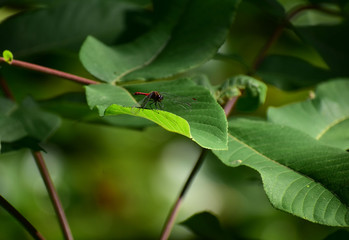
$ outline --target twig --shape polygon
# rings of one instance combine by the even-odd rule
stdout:
[[[0,194],[0,206],[1,206],[14,217],[17,221],[21,223],[21,224],[29,233],[34,239],[39,240],[45,240],[45,239],[41,234],[21,213],[17,210],[4,198]]]
[[[33,152],[33,157],[34,155],[35,160],[45,184],[46,188],[48,192],[53,205],[60,224],[64,236],[66,240],[73,240],[73,237],[66,217],[61,203],[52,181],[42,155],[41,153],[37,151],[38,152]]]
[[[98,84],[99,82],[89,79],[75,75],[60,71],[50,68],[22,61],[13,59],[15,60],[12,60],[11,65],[28,69],[35,71],[40,72],[59,77],[74,81],[85,84]],[[0,56],[0,62],[5,62],[4,58]]]
[[[189,176],[182,189],[165,223],[163,230],[161,234],[161,240],[167,240],[169,236],[173,227],[175,219],[177,215],[180,206],[184,197],[184,196],[189,188],[189,187],[200,168],[205,158],[207,151],[207,149],[202,149],[202,151],[196,163]]]

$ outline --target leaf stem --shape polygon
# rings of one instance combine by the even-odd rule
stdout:
[[[59,77],[78,82],[84,84],[98,84],[99,82],[89,79],[75,75],[71,74],[61,71],[31,63],[13,59],[11,63],[10,65],[11,65],[28,69],[39,72]],[[0,63],[2,62],[6,62],[4,58],[0,56]]]
[[[240,96],[236,96],[234,97],[227,102],[224,107],[224,111],[227,118],[228,117],[232,111],[235,105],[235,104]]]
[[[169,236],[173,227],[174,223],[176,217],[183,199],[192,182],[194,178],[198,172],[205,158],[206,154],[208,150],[206,149],[202,149],[202,151],[195,165],[190,174],[181,191],[169,215],[166,221],[163,229],[161,235],[161,240],[167,240]]]
[[[282,33],[284,29],[289,23],[292,19],[300,13],[306,10],[317,10],[328,14],[335,15],[340,15],[340,12],[326,8],[323,7],[317,4],[307,4],[309,5],[304,5],[298,6],[290,10],[286,15],[284,21],[276,28],[274,32],[269,39],[261,49],[259,52],[252,65],[252,68],[254,72],[257,70],[261,63],[264,59],[268,51],[274,43],[278,40]]]
[[[73,237],[66,217],[61,203],[50,176],[43,157],[41,153],[42,152],[36,151],[38,152],[32,152],[35,160],[48,192],[58,219],[65,239],[68,240],[73,240]]]
[[[25,217],[16,209],[2,196],[0,194],[0,206],[1,206],[14,217],[17,221],[21,223],[21,224],[28,232],[34,239],[39,240],[45,240],[45,239],[41,234]]]

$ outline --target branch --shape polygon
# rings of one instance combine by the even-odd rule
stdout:
[[[99,82],[89,79],[75,75],[60,71],[51,68],[45,67],[39,65],[26,62],[18,60],[11,60],[13,61],[9,64],[11,65],[28,69],[39,72],[59,77],[78,82],[84,84],[98,84]],[[2,62],[6,62],[3,57],[0,57],[0,63]]]
[[[45,239],[41,234],[21,213],[17,210],[4,198],[0,195],[0,206],[1,206],[15,218],[29,233],[34,239],[39,240],[45,240]]]
[[[37,151],[38,152],[33,152],[33,157],[34,155],[35,160],[45,184],[46,188],[48,192],[53,205],[61,227],[64,236],[66,240],[73,240],[73,237],[66,217],[61,203],[52,181],[42,155],[41,153]]]
[[[167,240],[169,236],[173,227],[174,223],[176,217],[183,199],[192,182],[194,178],[198,172],[205,158],[207,151],[207,149],[202,149],[202,151],[196,163],[189,176],[182,189],[166,221],[163,229],[161,235],[161,240]]]

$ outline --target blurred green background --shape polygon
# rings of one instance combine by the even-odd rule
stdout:
[[[158,238],[167,215],[200,152],[199,146],[185,138],[156,127],[138,130],[88,123],[75,119],[64,119],[60,128],[50,139],[44,147],[47,151],[44,156],[53,180],[63,203],[75,239],[154,239]],[[271,206],[264,192],[258,173],[245,167],[231,168],[226,167],[210,153],[190,189],[183,203],[176,222],[181,222],[197,212],[210,211],[220,218],[223,228],[242,238],[274,240],[322,239],[336,229],[311,223],[275,209]],[[0,155],[0,193],[20,211],[48,239],[62,239],[58,223],[43,183],[32,156],[28,150],[15,151]],[[275,29],[277,23],[255,4],[257,0],[246,0],[241,3],[229,36],[220,50],[223,53],[240,55],[249,66]],[[84,91],[81,85],[65,80],[7,66],[2,66],[1,72],[5,77],[18,102],[29,95],[38,100],[45,100],[66,92]],[[83,68],[78,59],[79,44],[23,57],[20,59],[83,76],[92,78]],[[270,49],[270,53],[283,53],[304,58],[319,66],[324,64],[318,54],[290,31],[285,30],[277,43]],[[247,72],[240,62],[212,60],[190,72],[208,74],[212,84],[218,84],[233,75]],[[251,115],[264,117],[267,106],[277,106],[292,102],[307,99],[311,88],[295,92],[284,92],[269,85],[266,104]],[[0,208],[0,240],[13,239],[32,239],[19,224],[4,210]],[[126,31],[115,42],[121,42],[135,37],[147,28],[146,15],[143,11],[131,18],[141,30],[133,36]],[[295,20],[300,24],[314,24],[324,21],[336,21],[318,13],[308,12]],[[195,239],[194,235],[184,227],[176,224],[170,239]],[[0,20],[21,10],[17,8],[0,8]],[[287,10],[303,1],[281,1]],[[139,5],[149,9],[147,1]],[[7,46],[0,46],[2,51]]]

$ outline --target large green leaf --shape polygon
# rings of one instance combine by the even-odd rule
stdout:
[[[282,125],[260,121],[244,119],[232,119],[229,123],[229,142],[227,151],[213,151],[226,165],[233,167],[244,165],[257,170],[261,175],[265,191],[272,205],[279,209],[290,213],[313,222],[334,226],[349,226],[349,154],[345,151],[322,144],[301,131]]]
[[[304,60],[295,57],[287,56],[276,55],[272,55],[265,58],[259,67],[257,73],[265,82],[273,85],[281,89],[286,90],[293,90],[314,85],[318,83],[329,79],[333,74],[328,70],[314,66]]]
[[[225,149],[227,141],[227,122],[223,110],[218,104],[208,90],[187,79],[182,79],[174,81],[167,81],[136,85],[125,86],[129,93],[158,91],[164,94],[164,98],[162,102],[164,106],[163,110],[139,109],[136,100],[127,92],[123,89],[112,85],[104,84],[95,85],[86,87],[87,99],[91,108],[97,107],[101,116],[105,112],[106,116],[125,114],[133,116],[145,118],[161,126],[166,129],[186,136],[192,139],[200,145],[206,148],[219,149]],[[137,100],[141,100],[144,96],[136,96]],[[111,106],[106,109],[110,104]]]
[[[86,0],[82,1],[64,1],[56,6],[51,6],[37,9],[18,14],[6,20],[0,24],[0,40],[0,46],[10,50],[14,53],[15,57],[19,57],[25,55],[38,53],[62,47],[73,46],[79,46],[87,35],[93,35],[108,42],[113,41],[116,37],[124,29],[124,12],[128,9],[135,9],[131,5],[121,1],[117,1],[107,0],[103,1],[95,0]]]
[[[81,49],[80,54],[81,61],[90,73],[104,81],[109,82],[117,81],[138,80],[154,79],[168,77],[195,67],[205,62],[215,55],[218,49],[225,40],[231,24],[238,0],[223,0],[218,3],[213,0],[200,1],[198,0],[181,0],[161,1],[154,1],[154,5],[156,20],[153,27],[150,31],[134,41],[126,44],[113,47],[109,47],[94,38],[90,37],[86,40]]]
[[[338,76],[349,76],[349,70],[348,66],[349,58],[349,45],[347,44],[349,41],[349,21],[345,21],[341,23],[336,25],[311,26],[303,27],[296,27],[296,32],[316,49],[334,73],[335,72]]]
[[[0,133],[1,141],[7,143],[6,149],[17,149],[27,147],[31,148],[35,150],[40,149],[37,144],[46,140],[60,125],[60,118],[53,114],[41,110],[35,102],[31,99],[27,97],[18,107],[12,103],[10,104],[6,103],[4,108],[2,105],[0,112]],[[3,98],[0,102],[4,103]]]
[[[309,100],[302,102],[292,104],[277,108],[271,107],[268,111],[268,119],[273,122],[287,125],[300,130],[308,134],[314,138],[332,146],[347,149],[349,148],[349,137],[348,133],[349,125],[349,79],[339,79],[328,82],[319,85],[315,92],[315,99]]]

